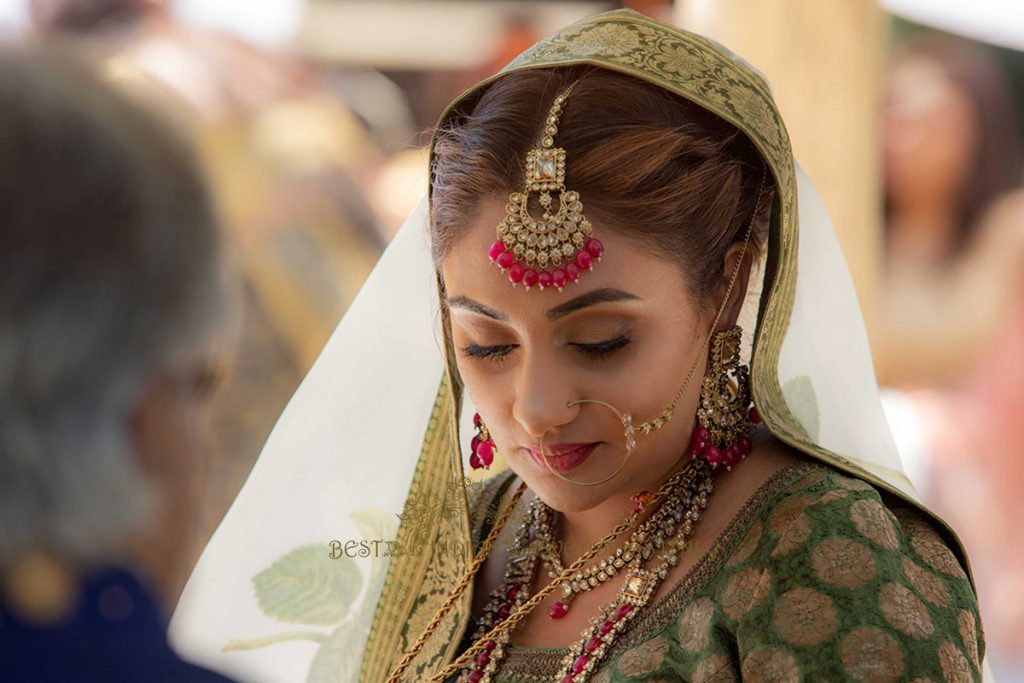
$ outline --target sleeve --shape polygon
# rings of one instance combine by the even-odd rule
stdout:
[[[767,516],[754,573],[727,586],[722,597],[723,609],[734,611],[737,625],[736,636],[742,679],[753,681],[980,682],[984,642],[976,596],[960,563],[923,514],[909,508],[889,509],[871,484],[830,471],[810,485],[784,495]]]

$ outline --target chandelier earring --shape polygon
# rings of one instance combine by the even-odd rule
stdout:
[[[742,330],[737,324],[730,328],[716,333],[712,343],[711,363],[702,384],[696,415],[698,426],[691,439],[691,453],[695,456],[704,456],[712,467],[724,466],[729,470],[752,451],[752,442],[749,434],[752,423],[756,424],[760,419],[751,403],[750,373],[748,367],[740,362],[740,345]]]

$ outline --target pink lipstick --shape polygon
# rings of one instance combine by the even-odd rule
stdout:
[[[563,473],[578,467],[590,457],[599,444],[597,441],[592,443],[563,443],[544,445],[544,451],[546,458],[541,453],[540,444],[533,444],[529,449],[532,459],[545,471],[552,470],[559,473]]]

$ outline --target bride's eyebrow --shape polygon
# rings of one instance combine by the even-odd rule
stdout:
[[[601,288],[590,291],[552,308],[547,311],[547,318],[553,321],[578,310],[601,303],[632,300],[640,300],[637,295],[615,288]],[[467,296],[460,295],[445,299],[447,304],[450,308],[460,308],[478,313],[496,320],[508,322],[507,316]]]

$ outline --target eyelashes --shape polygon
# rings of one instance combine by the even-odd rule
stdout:
[[[605,341],[591,344],[577,343],[569,344],[589,359],[598,360],[609,357],[630,344],[632,339],[624,335]],[[497,362],[505,359],[517,345],[480,346],[472,343],[462,348],[462,352],[469,357]]]
[[[514,345],[486,346],[482,346],[472,343],[462,348],[462,352],[468,357],[489,360],[500,360],[505,358],[515,347]]]
[[[621,335],[613,339],[598,343],[592,344],[581,344],[573,343],[572,345],[586,355],[595,358],[602,358],[611,355],[625,347],[631,342],[630,338],[624,335]]]

